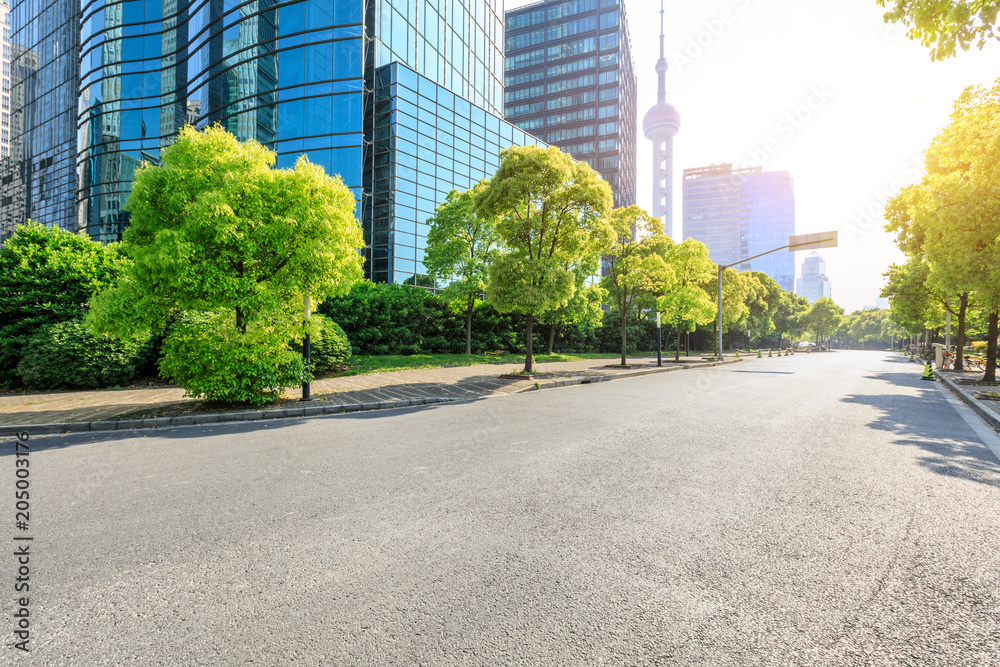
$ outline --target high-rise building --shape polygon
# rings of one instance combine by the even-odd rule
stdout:
[[[803,260],[801,277],[797,281],[796,294],[807,299],[811,304],[824,297],[831,298],[831,284],[826,274],[826,266],[824,261],[818,253],[812,252]]]
[[[660,20],[661,24],[660,43],[660,57],[656,65],[658,80],[657,104],[648,111],[643,121],[644,134],[653,144],[653,205],[651,211],[653,216],[661,219],[665,235],[673,237],[673,137],[677,135],[680,125],[680,116],[676,109],[666,101],[665,77],[668,67],[664,52],[664,39],[663,22],[664,18],[663,1],[661,0]]]
[[[625,9],[620,0],[543,0],[506,12],[504,111],[508,120],[522,129],[588,163],[611,185],[616,207],[636,204],[636,85]]]
[[[375,281],[428,283],[422,261],[429,217],[451,188],[465,189],[497,170],[499,149],[538,142],[500,118],[503,23],[498,0],[464,3],[433,0],[417,4],[400,0],[308,0],[284,4],[274,0],[138,3],[113,4],[100,0],[84,3],[82,22],[82,78],[80,88],[79,225],[97,239],[118,239],[129,217],[124,210],[135,169],[143,162],[157,162],[161,148],[187,123],[200,127],[218,122],[241,140],[255,139],[277,152],[277,167],[289,167],[303,154],[332,174],[339,174],[355,194],[366,243],[366,273]]]
[[[11,100],[10,95],[10,74],[12,47],[10,40],[11,34],[10,26],[9,7],[7,0],[0,0],[0,173],[2,173],[2,163],[10,157],[10,134],[11,130],[10,119]]]
[[[76,198],[76,119],[79,72],[79,35],[80,3],[76,0],[56,0],[51,3],[40,3],[35,0],[15,0],[10,6],[10,157],[0,165],[0,242],[10,237],[15,226],[29,219],[70,229],[74,227],[74,202]]]
[[[788,237],[795,234],[795,220],[793,182],[788,172],[763,172],[760,167],[734,170],[730,163],[683,170],[683,236],[705,242],[713,262],[722,265],[737,265],[739,271],[756,270],[766,273],[785,290],[792,291],[794,287],[794,260],[791,252],[780,252],[749,260],[753,256],[788,244]]]

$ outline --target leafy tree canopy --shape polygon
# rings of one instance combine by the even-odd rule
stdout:
[[[532,325],[534,316],[565,305],[575,293],[576,281],[572,268],[598,257],[611,243],[613,231],[606,217],[612,206],[611,190],[607,183],[586,163],[577,163],[559,149],[528,146],[502,151],[500,167],[478,198],[476,211],[485,218],[496,218],[498,235],[506,251],[490,264],[487,298],[499,312],[519,312],[527,315],[527,353],[525,371],[532,369]]]
[[[292,170],[274,170],[275,154],[255,141],[241,143],[218,125],[201,132],[187,126],[164,152],[161,166],[144,165],[137,173],[127,208],[131,211],[131,226],[124,232],[123,247],[134,262],[121,284],[96,296],[92,302],[94,329],[125,333],[137,330],[164,331],[171,322],[179,322],[165,340],[161,369],[185,386],[189,393],[227,402],[258,403],[304,378],[305,367],[292,359],[288,343],[306,330],[302,313],[305,297],[316,301],[345,292],[362,276],[362,235],[354,216],[355,198],[338,177],[333,178],[301,156]]]
[[[981,50],[989,41],[997,39],[996,25],[1000,4],[999,0],[878,0],[878,5],[890,9],[884,16],[887,22],[899,22],[908,28],[908,37],[919,41],[931,50],[931,57],[935,60],[944,60],[955,55],[958,49],[965,51],[974,45]]]
[[[614,241],[605,260],[606,274],[600,283],[610,296],[611,305],[618,314],[622,337],[622,365],[626,364],[627,341],[626,336],[628,315],[638,302],[640,295],[659,293],[668,288],[673,280],[673,270],[667,262],[665,255],[669,253],[670,239],[663,234],[662,222],[636,205],[625,208],[614,209],[609,218],[614,231]]]
[[[127,207],[131,212],[131,223],[124,233],[123,244],[134,264],[122,286],[100,295],[94,302],[97,327],[112,328],[127,326],[162,331],[178,312],[227,310],[234,315],[236,329],[245,332],[250,321],[263,318],[272,327],[278,322],[301,329],[301,308],[305,295],[317,301],[346,292],[362,275],[362,235],[354,215],[354,197],[338,178],[329,178],[321,168],[300,157],[292,170],[273,170],[275,154],[255,141],[241,143],[218,125],[200,132],[185,126],[176,141],[164,151],[161,166],[145,165],[138,171]]]
[[[466,354],[471,354],[472,317],[477,298],[486,292],[489,267],[496,257],[500,248],[499,238],[494,219],[479,214],[476,208],[476,201],[487,187],[487,181],[483,180],[469,191],[461,192],[453,189],[430,220],[424,264],[432,275],[450,281],[442,295],[448,301],[461,301],[466,310]]]

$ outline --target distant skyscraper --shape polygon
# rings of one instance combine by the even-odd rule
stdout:
[[[593,166],[612,187],[616,207],[636,204],[636,82],[632,63],[630,39],[624,9],[619,0],[543,0],[536,3],[506,12],[505,89],[505,115],[510,122]]]
[[[793,291],[795,268],[792,253],[782,251],[749,261],[741,260],[787,244],[789,236],[795,235],[795,218],[793,182],[788,172],[763,172],[760,167],[733,169],[731,163],[713,166],[683,170],[683,235],[705,243],[709,250],[712,261],[722,265],[737,264],[740,271],[755,270],[766,273],[785,290]]]
[[[811,252],[804,260],[802,264],[802,276],[798,279],[796,292],[799,296],[805,297],[811,304],[823,297],[831,298],[831,284],[826,274],[826,266],[821,256],[815,252]]]
[[[665,76],[668,66],[664,53],[663,11],[663,1],[661,0],[661,13],[660,57],[656,65],[658,77],[658,91],[657,104],[648,111],[643,121],[644,134],[653,144],[653,198],[652,215],[662,220],[665,234],[673,238],[673,138],[679,132],[680,116],[676,109],[666,101],[665,88]]]
[[[10,237],[15,225],[29,219],[70,229],[74,228],[74,204],[76,197],[76,116],[79,74],[81,68],[79,46],[80,20],[80,0],[58,0],[44,6],[28,0],[16,0],[11,4],[10,69],[10,157],[0,168],[0,242]]]
[[[6,0],[0,0],[0,164],[9,157],[10,153],[10,69],[11,63],[10,22],[9,7]]]

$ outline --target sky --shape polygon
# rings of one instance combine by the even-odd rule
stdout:
[[[875,304],[888,266],[903,259],[884,226],[884,202],[902,187],[919,180],[923,172],[923,151],[948,122],[953,102],[968,84],[990,85],[1000,74],[1000,41],[943,62],[931,62],[928,49],[906,37],[904,27],[885,23],[875,0],[665,0],[664,34],[669,68],[666,81],[667,99],[681,114],[681,129],[675,140],[674,230],[680,230],[682,169],[723,163],[789,172],[794,179],[797,234],[839,230],[839,247],[820,251],[826,262],[834,301],[849,312]],[[638,122],[656,101],[655,63],[659,56],[659,2],[655,0],[624,0],[638,82]],[[652,147],[638,129],[638,205],[652,208]],[[522,0],[506,0],[506,9],[532,3]],[[795,262],[798,275],[807,252],[798,252]]]

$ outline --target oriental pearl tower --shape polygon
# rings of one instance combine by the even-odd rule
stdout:
[[[672,216],[673,210],[673,137],[678,133],[680,125],[680,115],[672,105],[666,102],[665,89],[665,76],[668,66],[664,55],[663,8],[663,0],[661,0],[661,16],[660,57],[656,65],[658,77],[658,89],[657,104],[648,111],[643,120],[644,136],[653,142],[653,198],[652,215],[662,220],[665,234],[673,238]]]

